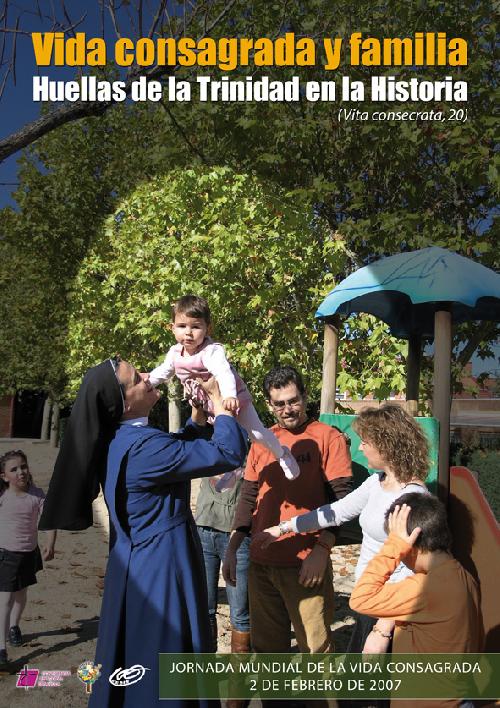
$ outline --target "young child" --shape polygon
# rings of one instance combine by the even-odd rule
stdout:
[[[6,639],[13,646],[21,646],[22,640],[19,622],[27,601],[27,587],[36,583],[36,573],[43,567],[37,537],[38,520],[42,510],[45,496],[42,490],[34,486],[26,455],[20,450],[12,450],[0,457],[0,667],[7,665]],[[47,543],[42,552],[43,559],[47,561],[54,557],[54,550],[56,531],[47,531]]]
[[[293,480],[301,473],[297,462],[288,448],[281,445],[273,433],[264,427],[253,405],[251,396],[244,382],[228,362],[222,345],[214,342],[208,335],[210,324],[210,313],[207,301],[203,298],[192,295],[185,295],[175,302],[172,309],[172,331],[177,342],[168,352],[164,362],[150,373],[150,381],[154,386],[167,381],[176,375],[183,385],[186,397],[196,405],[202,405],[205,411],[211,413],[211,404],[206,394],[196,381],[197,377],[206,380],[213,375],[217,381],[227,410],[237,413],[237,420],[247,432],[251,440],[263,444],[278,460],[285,475],[289,480]]]
[[[371,616],[390,618],[396,620],[392,648],[393,653],[468,653],[481,651],[483,637],[478,588],[473,578],[450,553],[451,535],[448,527],[445,507],[437,498],[429,494],[406,493],[392,503],[386,513],[386,530],[390,534],[381,550],[368,564],[350,596],[350,605],[353,610]],[[396,583],[386,582],[402,560],[415,574]]]

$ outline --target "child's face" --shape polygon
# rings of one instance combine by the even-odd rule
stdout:
[[[10,489],[23,491],[29,487],[29,467],[26,461],[20,456],[16,456],[6,461],[4,470],[1,476],[9,485]]]
[[[208,331],[208,326],[204,319],[192,317],[184,314],[177,314],[171,328],[178,343],[182,344],[186,351],[190,354],[194,353],[199,346],[203,343]]]

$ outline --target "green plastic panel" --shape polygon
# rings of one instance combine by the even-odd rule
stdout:
[[[337,428],[347,435],[351,441],[350,450],[353,463],[353,472],[355,487],[359,486],[374,470],[368,468],[365,456],[359,449],[359,445],[360,441],[359,437],[352,428],[352,424],[357,416],[344,414],[321,414],[320,420],[329,425]],[[439,434],[439,423],[437,419],[430,417],[417,417],[416,419],[423,429],[430,444],[430,468],[426,483],[432,493],[437,494],[438,460]]]

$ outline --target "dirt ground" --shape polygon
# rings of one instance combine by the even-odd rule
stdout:
[[[45,564],[44,570],[38,574],[38,584],[29,588],[28,601],[21,623],[24,642],[19,648],[7,647],[10,661],[9,670],[0,674],[0,708],[24,707],[78,708],[88,705],[84,684],[77,678],[76,669],[79,664],[94,657],[108,545],[107,513],[102,498],[95,501],[94,526],[83,532],[59,532],[54,560]],[[333,629],[337,651],[345,650],[350,630],[349,625],[353,622],[348,605],[348,598],[354,583],[353,573],[359,548],[356,544],[335,548],[332,555],[336,595],[336,608]],[[35,483],[47,491],[57,451],[46,442],[31,440],[0,439],[0,454],[10,449],[23,449],[27,455]],[[25,666],[43,671],[70,671],[71,675],[63,677],[60,687],[16,688],[17,674]],[[219,585],[219,652],[230,652],[230,632],[229,615],[223,579]],[[198,483],[192,482],[192,502],[196,500]],[[43,544],[43,533],[39,541]]]

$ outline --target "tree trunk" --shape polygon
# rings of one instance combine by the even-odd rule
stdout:
[[[50,447],[57,447],[59,440],[60,416],[60,408],[59,403],[55,401],[53,404],[52,413],[52,418],[50,430]]]
[[[168,397],[169,401],[168,406],[168,414],[169,432],[176,432],[181,426],[181,401],[179,389],[175,382],[171,382],[168,386]]]
[[[51,412],[52,406],[52,402],[49,396],[46,397],[44,404],[41,431],[40,440],[49,440],[49,431]]]

